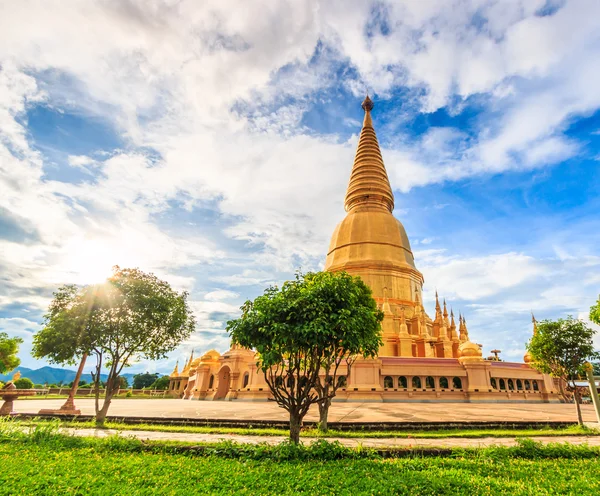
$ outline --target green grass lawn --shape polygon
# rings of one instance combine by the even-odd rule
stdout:
[[[301,433],[301,437],[340,438],[471,438],[496,437],[512,438],[521,437],[594,435],[600,435],[600,431],[575,425],[564,428],[518,429],[460,429],[438,430],[392,431],[342,431],[330,430],[325,434],[315,429],[304,429]],[[270,436],[288,436],[290,432],[286,429],[268,428],[241,428],[174,425],[159,425],[143,423],[137,424],[130,424],[108,422],[104,425],[108,429],[166,432],[174,432],[208,434]],[[95,424],[91,422],[61,422],[62,427],[94,428]],[[49,422],[45,420],[22,420],[23,425],[30,425],[39,422]]]
[[[490,448],[482,450],[456,450],[448,457],[427,457],[385,458],[369,452],[352,450],[322,441],[315,447],[273,447],[226,444],[206,446],[207,450],[196,454],[175,452],[178,445],[150,444],[123,438],[95,439],[68,438],[38,427],[28,434],[0,434],[0,495],[103,494],[151,495],[240,494],[258,495],[275,494],[410,494],[419,495],[458,494],[462,495],[495,494],[598,494],[600,487],[598,464],[599,449],[567,446],[544,447],[526,440],[518,448]]]

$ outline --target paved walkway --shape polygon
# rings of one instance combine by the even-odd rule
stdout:
[[[168,441],[182,441],[192,443],[218,442],[224,440],[234,441],[240,443],[257,444],[261,443],[278,444],[288,438],[281,436],[265,436],[186,433],[123,430],[66,428],[63,430],[75,436],[104,438],[118,433],[123,436],[130,436],[145,440]],[[346,446],[351,447],[359,446],[374,448],[399,447],[442,447],[447,448],[466,447],[511,446],[516,444],[515,438],[501,438],[487,437],[485,438],[440,438],[436,439],[418,438],[327,438],[328,441],[337,441]],[[573,444],[588,444],[592,446],[600,446],[600,436],[538,436],[534,440],[545,443],[567,442]],[[312,443],[319,438],[300,438],[303,443]]]
[[[494,421],[576,421],[576,412],[574,404],[545,403],[381,403],[335,402],[331,405],[329,417],[330,422],[411,422]],[[155,399],[114,399],[109,410],[109,416],[161,417],[170,418],[230,419],[249,420],[289,420],[289,415],[274,402],[222,401],[196,401],[160,398]],[[42,408],[58,408],[64,403],[65,399],[52,399],[44,400],[33,399],[15,401],[16,412],[36,414]],[[83,414],[94,414],[94,399],[76,398],[76,404]],[[581,405],[585,422],[596,422],[596,416],[592,405]],[[315,404],[305,419],[307,421],[318,421],[318,410]]]

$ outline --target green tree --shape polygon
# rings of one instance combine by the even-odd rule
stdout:
[[[15,337],[11,338],[4,332],[0,332],[0,375],[11,371],[20,365],[20,360],[17,356],[19,345],[24,341],[20,338]]]
[[[191,334],[195,326],[194,317],[187,304],[187,292],[178,293],[172,289],[168,283],[137,269],[122,269],[115,267],[112,276],[103,284],[79,288],[72,285],[63,286],[55,293],[42,329],[34,337],[33,355],[39,358],[45,358],[54,363],[65,363],[74,364],[85,352],[96,360],[95,370],[92,374],[95,392],[96,424],[103,424],[113,397],[120,385],[120,375],[123,369],[135,360],[155,360],[163,358]],[[104,401],[100,406],[101,373],[104,367],[108,369]]]
[[[164,375],[156,380],[151,386],[152,389],[161,390],[167,390],[169,385],[169,377],[168,375]]]
[[[598,325],[600,325],[600,294],[596,302],[590,309],[589,319],[593,322]]]
[[[596,376],[600,376],[600,362],[594,362],[593,364],[592,362],[593,370],[593,374]]]
[[[34,388],[34,384],[30,379],[25,377],[22,377],[13,382],[15,386],[18,389],[30,389]]]
[[[134,375],[133,385],[133,389],[142,389],[150,386],[158,379],[159,375],[158,373],[151,374],[146,372],[142,374],[138,374]]]
[[[360,278],[343,273],[320,272],[303,274],[298,273],[295,280],[285,282],[281,288],[271,287],[252,302],[248,301],[241,307],[242,313],[241,318],[228,322],[227,327],[234,343],[258,351],[258,366],[264,374],[271,393],[279,405],[290,413],[290,439],[297,444],[303,419],[312,404],[330,400],[336,392],[330,384],[335,384],[339,365],[357,353],[374,354],[381,343],[380,326],[383,315],[378,309],[369,289]],[[330,383],[328,389],[322,386]],[[322,393],[317,393],[320,386]]]
[[[122,389],[126,389],[130,386],[129,385],[127,378],[122,376],[119,376],[119,388]]]
[[[590,360],[600,357],[598,353],[594,351],[593,338],[595,331],[588,326],[583,321],[575,319],[570,316],[566,319],[559,319],[555,321],[545,320],[537,324],[537,331],[526,346],[532,358],[531,365],[542,372],[547,373],[559,379],[562,392],[562,383],[571,384],[574,391],[574,395],[579,425],[583,424],[580,403],[579,392],[575,382],[581,374],[585,373],[584,365]]]

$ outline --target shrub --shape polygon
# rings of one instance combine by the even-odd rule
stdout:
[[[32,389],[34,386],[33,382],[28,378],[24,377],[22,377],[15,381],[14,384],[17,389]]]

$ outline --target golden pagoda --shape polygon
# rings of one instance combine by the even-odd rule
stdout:
[[[393,216],[394,197],[372,121],[373,101],[367,96],[362,104],[365,114],[344,203],[346,215],[333,232],[325,263],[326,271],[344,271],[362,278],[372,288],[373,296],[384,315],[382,326],[383,344],[376,359],[357,359],[350,370],[342,370],[347,386],[338,390],[336,399],[346,401],[527,401],[558,401],[557,387],[553,379],[526,364],[483,359],[481,345],[470,340],[465,316],[459,313],[457,329],[453,310],[448,311],[447,302],[435,295],[435,313],[432,319],[424,309],[422,293],[424,278],[416,266],[409,239],[402,223]],[[262,372],[257,369],[255,356],[252,351],[234,346],[222,355],[212,350],[199,359],[188,361],[180,374],[176,368],[171,378],[171,392],[187,399],[268,399],[270,393]]]

